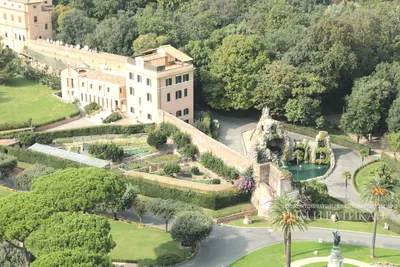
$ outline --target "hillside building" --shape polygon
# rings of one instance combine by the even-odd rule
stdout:
[[[136,118],[139,122],[158,122],[158,111],[163,110],[183,120],[188,123],[193,124],[194,116],[194,79],[192,58],[169,45],[165,45],[145,52],[140,56],[128,60],[125,73],[91,68],[84,65],[78,65],[73,68],[69,67],[61,72],[62,86],[62,98],[69,102],[79,100],[82,106],[94,101],[105,110],[119,110],[128,116]]]
[[[4,45],[16,50],[22,50],[25,44],[28,40],[45,39],[52,39],[52,11],[54,7],[51,0],[0,0],[0,37]]]

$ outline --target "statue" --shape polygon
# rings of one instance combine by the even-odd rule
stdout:
[[[343,264],[344,258],[341,254],[339,245],[341,240],[341,236],[339,231],[337,230],[335,231],[333,231],[334,240],[334,244],[329,257],[328,258],[328,267],[343,267]]]
[[[341,240],[340,234],[341,233],[337,230],[333,232],[334,238],[334,247],[339,247],[339,244]]]

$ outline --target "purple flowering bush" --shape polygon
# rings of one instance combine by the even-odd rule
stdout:
[[[235,182],[235,186],[240,189],[247,192],[252,192],[255,188],[255,182],[253,178],[251,177],[241,177],[240,179]]]

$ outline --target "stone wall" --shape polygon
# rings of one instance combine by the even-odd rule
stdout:
[[[62,46],[48,43],[44,40],[28,40],[26,45],[26,49],[34,51],[50,58],[53,58],[61,61],[65,64],[69,64],[74,66],[80,63],[84,63],[88,65],[100,68],[103,66],[107,66],[107,68],[113,71],[125,71],[125,65],[129,60],[131,58],[126,57],[102,52],[98,53],[94,51],[92,52],[87,51],[80,49]]]
[[[245,211],[240,213],[235,214],[223,217],[215,219],[213,219],[213,222],[217,224],[225,222],[227,222],[235,220],[244,218],[245,215],[253,216],[258,214],[258,212],[255,208],[254,210]],[[244,224],[243,226],[245,226]]]
[[[160,110],[159,112],[160,118],[159,122],[169,122],[173,124],[183,131],[191,135],[193,142],[199,149],[200,153],[211,151],[214,155],[219,157],[225,161],[225,163],[236,168],[241,171],[245,171],[245,170],[253,165],[251,161],[244,156],[235,151],[205,134],[200,131],[191,125],[186,123],[178,118],[173,116],[165,111]]]

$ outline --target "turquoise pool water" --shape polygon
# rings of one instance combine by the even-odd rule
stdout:
[[[329,167],[329,165],[320,165],[312,163],[306,163],[302,162],[301,164],[300,162],[298,167],[296,164],[292,164],[288,166],[284,167],[292,173],[294,182],[295,181],[300,180],[305,180],[318,177],[323,175],[328,171]]]

